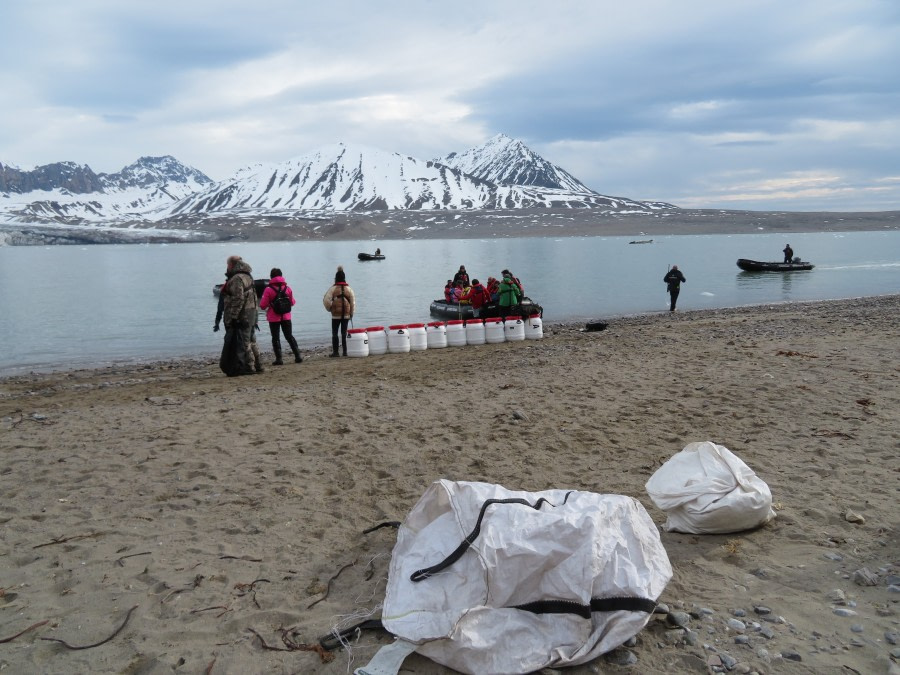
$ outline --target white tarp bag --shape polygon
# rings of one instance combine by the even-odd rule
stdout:
[[[382,616],[383,627],[401,639],[417,644],[416,651],[437,662],[467,674],[529,673],[540,669],[584,663],[621,645],[644,627],[673,572],[658,531],[643,506],[633,497],[561,490],[535,492],[511,491],[494,484],[440,480],[431,485],[401,525],[392,557]]]
[[[702,534],[729,533],[758,527],[775,517],[770,489],[744,462],[724,446],[707,441],[691,443],[661,466],[646,483],[646,490],[655,505],[667,513],[666,531]]]

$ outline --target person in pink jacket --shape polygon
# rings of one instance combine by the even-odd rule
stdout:
[[[275,356],[274,366],[283,365],[280,332],[283,334],[294,355],[296,364],[303,361],[295,338],[292,333],[292,325],[290,308],[294,305],[295,301],[292,290],[286,283],[279,268],[272,268],[270,272],[270,280],[260,300],[259,307],[266,310],[266,318],[269,324]]]

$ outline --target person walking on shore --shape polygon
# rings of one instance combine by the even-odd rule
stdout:
[[[346,341],[347,327],[355,312],[356,306],[354,293],[351,287],[347,284],[344,271],[342,266],[338,266],[335,276],[334,283],[326,292],[323,298],[323,303],[326,309],[331,313],[332,321],[332,345],[333,349],[331,357],[340,357],[339,346],[342,347],[343,356],[347,356],[347,345]],[[340,343],[337,335],[340,328]]]
[[[258,303],[251,267],[239,256],[229,256],[226,262],[226,275],[228,279],[221,289],[221,294],[224,298],[223,303],[223,320],[226,331],[225,342],[228,343],[232,333],[236,331],[239,333],[246,352],[246,360],[248,371],[252,363],[257,373],[263,372],[255,332],[257,319]]]
[[[296,304],[292,290],[286,283],[279,268],[272,268],[270,272],[270,281],[260,300],[260,308],[266,310],[266,318],[270,328],[275,359],[272,365],[277,366],[283,365],[280,333],[284,334],[285,339],[294,354],[296,364],[303,361],[295,338],[292,333],[291,307]]]
[[[788,243],[783,250],[784,256],[784,263],[790,263],[793,261],[794,253],[793,249],[791,247]]]
[[[680,284],[686,282],[686,279],[681,271],[679,270],[677,265],[673,265],[662,280],[667,284],[667,290],[670,296],[670,313],[675,311],[677,299],[680,292]]]

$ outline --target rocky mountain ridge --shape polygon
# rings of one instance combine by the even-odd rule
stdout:
[[[360,145],[335,144],[285,162],[247,166],[229,179],[216,183],[198,170],[183,165],[171,156],[145,157],[113,174],[94,173],[88,166],[66,161],[25,171],[0,163],[0,228],[8,232],[22,226],[42,228],[78,227],[84,230],[144,230],[144,239],[152,229],[191,232],[198,237],[208,226],[219,232],[230,229],[247,238],[249,230],[264,227],[299,228],[296,236],[315,236],[329,218],[334,228],[354,218],[336,218],[340,213],[364,216],[388,213],[447,212],[478,218],[477,213],[586,210],[617,214],[651,214],[675,206],[608,196],[590,190],[570,174],[532,152],[522,142],[500,134],[479,147],[431,161]],[[349,230],[341,236],[354,236]]]

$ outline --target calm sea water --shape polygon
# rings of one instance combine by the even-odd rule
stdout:
[[[677,305],[682,310],[879,295],[900,292],[900,231],[883,232],[791,234],[789,240],[798,256],[817,265],[811,272],[750,274],[737,269],[735,259],[780,260],[786,236],[773,234],[654,237],[652,244],[630,245],[631,237],[537,238],[490,240],[410,240],[377,242],[388,259],[377,262],[358,262],[357,252],[375,250],[374,242],[288,242],[211,244],[0,247],[0,344],[0,374],[212,354],[219,352],[223,332],[212,333],[216,303],[211,287],[224,279],[225,257],[238,253],[253,266],[255,276],[268,277],[271,266],[281,267],[299,302],[292,317],[300,346],[324,345],[330,342],[330,319],[320,300],[341,263],[358,298],[356,327],[427,321],[430,300],[442,296],[444,284],[462,264],[481,282],[508,266],[523,282],[527,295],[544,306],[544,321],[594,319],[667,310],[668,298],[662,278],[671,264],[678,264],[687,278]],[[261,315],[261,347],[271,352],[267,327]]]

